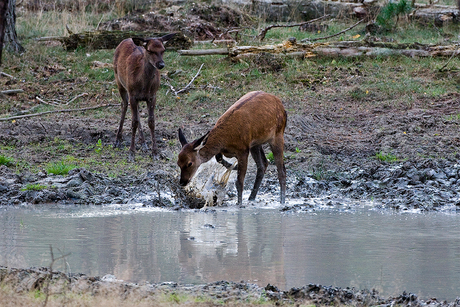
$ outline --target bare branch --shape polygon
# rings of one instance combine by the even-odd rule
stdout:
[[[89,94],[87,93],[83,93],[78,95],[64,103],[63,101],[55,99],[53,99],[49,102],[48,102],[37,96],[36,97],[37,100],[42,103],[49,105],[68,105],[72,102],[81,97],[86,96]],[[57,101],[59,102],[56,102]]]
[[[12,90],[8,90],[0,91],[1,94],[9,95],[12,94],[21,93],[25,92],[21,89],[10,89]]]
[[[203,62],[200,67],[198,71],[194,77],[192,79],[183,89],[176,91],[172,85],[167,81],[166,80],[166,84],[170,87],[171,90],[174,94],[176,97],[179,93],[187,91],[190,87],[191,85],[198,76],[199,75],[202,68],[204,64]]]
[[[87,93],[83,93],[81,94],[80,94],[69,100],[65,105],[67,105],[74,101],[75,100],[81,97],[86,96],[89,94]]]
[[[12,79],[15,79],[15,77],[4,72],[1,72],[0,70],[0,76],[3,76],[1,75],[8,77]]]
[[[452,53],[451,57],[449,59],[439,70],[441,72],[443,71],[454,57],[460,53],[458,52],[457,52],[459,48],[460,44],[457,44],[455,49]]]
[[[49,287],[51,280],[53,272],[53,267],[54,263],[58,260],[63,259],[71,254],[71,253],[66,254],[61,256],[57,258],[54,258],[54,255],[52,245],[50,245],[51,262],[49,266],[49,271],[46,278],[46,285],[44,289],[45,297],[45,301],[44,299],[43,306],[45,307],[47,304],[49,296]]]
[[[6,121],[20,119],[24,118],[40,116],[53,113],[62,113],[79,111],[83,111],[96,109],[105,107],[118,106],[118,104],[103,104],[105,105],[101,105],[93,107],[89,107],[77,109],[67,109],[48,111],[39,113],[16,116],[5,118],[0,118],[0,121]]]
[[[49,105],[59,105],[58,103],[54,102],[52,102],[50,103],[44,100],[37,96],[36,95],[36,99],[41,103]]]
[[[194,81],[198,76],[201,71],[202,67],[203,67],[204,63],[202,63],[197,73],[196,74],[189,83],[186,87],[178,91],[177,94],[185,91],[188,90],[188,89]]]
[[[265,37],[268,31],[269,30],[276,27],[299,27],[303,25],[309,24],[323,19],[330,16],[331,15],[324,15],[324,16],[304,22],[295,24],[281,25],[271,25],[265,28],[261,31],[257,37],[258,37],[261,42]]]
[[[366,19],[362,19],[350,27],[339,32],[335,34],[328,36],[312,39],[304,39],[300,41],[302,42],[311,41],[309,42],[315,41],[322,40],[334,37],[346,32],[352,29],[364,21]]]
[[[100,25],[104,17],[104,15],[103,15],[100,20],[98,24],[97,25],[96,30],[99,30]]]

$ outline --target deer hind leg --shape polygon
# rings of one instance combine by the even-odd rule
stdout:
[[[281,134],[275,138],[274,142],[270,144],[271,149],[274,155],[275,163],[277,168],[278,176],[280,187],[280,203],[283,204],[285,203],[286,185],[286,171],[284,163],[284,158],[283,154],[284,150],[284,139],[282,134]]]
[[[128,95],[127,91],[123,88],[119,86],[119,92],[121,96],[122,100],[121,107],[121,116],[118,130],[117,131],[116,140],[114,146],[115,147],[120,147],[122,143],[122,132],[125,118],[128,106]]]
[[[265,156],[265,154],[261,145],[253,147],[250,151],[252,156],[257,166],[257,172],[255,181],[254,186],[249,197],[249,201],[255,200],[263,178],[266,170],[268,166],[268,161]]]
[[[242,197],[244,185],[244,180],[246,173],[247,169],[248,157],[249,154],[247,150],[237,157],[238,163],[237,178],[236,185],[238,197],[238,205],[241,206],[242,204]]]

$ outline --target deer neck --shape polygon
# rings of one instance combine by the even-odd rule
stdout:
[[[202,163],[208,162],[211,159],[217,154],[221,152],[222,148],[220,143],[216,141],[211,132],[207,141],[204,147],[200,149],[198,153],[200,157]]]

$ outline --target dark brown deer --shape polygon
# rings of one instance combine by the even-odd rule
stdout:
[[[177,163],[181,170],[180,183],[183,186],[187,185],[201,164],[206,162],[215,156],[216,160],[228,168],[231,164],[223,159],[223,155],[229,158],[236,157],[238,162],[237,167],[237,177],[236,186],[238,194],[238,205],[242,205],[242,195],[249,154],[250,152],[257,166],[257,172],[254,186],[249,197],[249,201],[255,199],[266,170],[268,163],[263,150],[262,145],[268,142],[274,155],[280,186],[280,202],[284,205],[286,188],[286,173],[283,159],[284,145],[284,132],[287,120],[287,115],[282,103],[278,97],[261,91],[249,92],[242,97],[225,112],[218,120],[214,127],[207,134],[196,140],[188,143],[181,129],[179,129],[179,139],[183,147],[179,154]]]
[[[156,158],[157,152],[157,147],[154,130],[155,128],[155,120],[154,111],[156,103],[156,93],[160,86],[160,71],[165,65],[163,58],[163,54],[165,50],[164,43],[172,37],[176,33],[172,33],[159,38],[137,39],[142,42],[142,46],[137,46],[131,38],[123,40],[118,46],[115,51],[113,64],[114,68],[115,78],[122,100],[121,117],[116,139],[115,147],[119,147],[122,142],[122,133],[124,121],[129,103],[132,115],[132,132],[131,143],[129,151],[129,160],[134,162],[135,156],[135,139],[136,131],[139,127],[139,135],[140,141],[144,150],[148,150],[148,146],[145,140],[140,123],[138,105],[140,101],[146,101],[148,112],[148,125],[151,133],[152,147],[152,157]]]

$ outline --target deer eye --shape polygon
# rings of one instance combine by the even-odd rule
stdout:
[[[193,164],[194,163],[190,162],[187,164],[187,167],[191,167]]]

